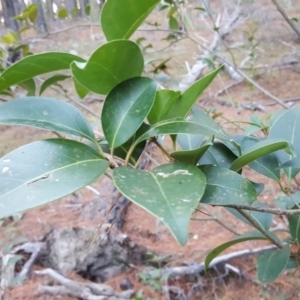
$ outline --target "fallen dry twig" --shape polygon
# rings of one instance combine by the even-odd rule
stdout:
[[[50,294],[63,295],[67,295],[75,297],[80,299],[91,300],[126,300],[131,298],[134,293],[134,290],[129,290],[119,293],[115,292],[115,290],[108,285],[92,283],[86,283],[77,282],[66,277],[60,274],[54,270],[50,268],[39,271],[35,271],[36,275],[44,276],[48,276],[58,282],[61,286],[40,286],[40,291],[45,292]]]

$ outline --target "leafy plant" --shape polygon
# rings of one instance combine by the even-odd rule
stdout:
[[[273,214],[289,215],[291,239],[294,247],[300,247],[298,230],[299,216],[298,202],[294,195],[296,182],[295,177],[300,169],[299,160],[293,158],[300,155],[300,138],[297,132],[300,121],[300,107],[282,111],[271,118],[269,126],[254,120],[255,126],[264,130],[265,137],[254,136],[252,132],[233,136],[196,105],[198,98],[219,72],[220,68],[201,78],[185,91],[161,90],[153,79],[142,76],[144,64],[143,54],[138,45],[129,39],[158,3],[159,0],[144,1],[132,0],[107,0],[103,8],[101,20],[106,42],[93,52],[87,60],[69,53],[51,52],[28,56],[6,69],[0,76],[0,92],[9,94],[13,85],[30,86],[31,95],[36,95],[35,77],[52,72],[69,71],[79,97],[84,98],[90,92],[105,95],[105,101],[99,117],[104,135],[100,139],[96,137],[89,122],[79,110],[66,102],[41,96],[23,97],[8,101],[0,106],[0,124],[5,125],[24,125],[57,132],[65,137],[35,142],[21,147],[0,158],[0,218],[58,199],[91,183],[110,170],[114,184],[123,195],[161,220],[181,245],[185,245],[188,239],[188,227],[191,216],[199,204],[225,207],[237,217],[253,227],[255,231],[219,246],[208,255],[205,266],[215,257],[231,245],[253,239],[264,239],[277,246],[277,250],[260,256],[258,260],[258,276],[263,281],[273,280],[299,259],[286,243],[269,230]],[[277,201],[278,210],[256,200],[262,186],[248,180],[242,173],[246,166],[276,182],[286,197]],[[141,159],[151,144],[155,144],[169,161],[149,171],[139,169]],[[45,80],[38,94],[43,93],[46,88],[69,76],[59,73]],[[172,18],[175,14],[173,1],[167,1],[171,28],[177,26]],[[170,136],[173,142],[173,149],[169,150],[160,136]],[[273,267],[275,259],[279,263]]]

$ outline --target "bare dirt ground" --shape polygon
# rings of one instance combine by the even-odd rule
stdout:
[[[214,221],[191,221],[189,243],[184,247],[178,245],[166,228],[158,223],[156,219],[132,203],[127,211],[125,224],[122,230],[134,241],[152,250],[171,255],[170,267],[195,262],[202,262],[209,250],[235,236]],[[212,278],[204,289],[194,292],[193,299],[269,299],[299,299],[300,292],[299,279],[299,272],[285,274],[271,284],[262,284],[255,280],[255,257],[231,260],[231,264],[241,269],[248,279],[242,279],[232,276],[223,281],[215,282]],[[96,194],[84,188],[83,190],[58,201],[24,213],[21,220],[0,227],[0,238],[4,238],[5,232],[10,225],[16,228],[19,236],[24,236],[33,241],[37,241],[52,228],[97,226],[104,216],[97,216],[93,219],[82,221],[81,207],[93,200]],[[213,109],[222,115],[218,120],[225,125],[225,118],[231,120],[249,121],[250,116],[254,114],[264,117],[281,108],[277,105],[268,105],[274,103],[268,97],[245,83],[241,83],[231,88],[228,94],[222,95],[223,105],[216,99],[215,94],[227,84],[232,82],[223,71],[218,78],[199,99],[199,104],[206,109]],[[259,37],[261,51],[258,63],[270,63],[292,49],[300,51],[300,46],[295,36],[276,12],[270,1],[264,0],[258,4],[260,9],[268,12],[267,19],[262,22]],[[84,57],[103,42],[98,28],[83,27],[49,36],[33,44],[34,52],[46,50],[75,51]],[[298,70],[287,69],[269,73],[255,79],[260,85],[281,99],[300,97],[299,83],[300,75]],[[0,127],[0,156],[28,142],[52,136],[51,133],[23,127]],[[186,72],[183,61],[187,61],[192,65],[195,61],[197,47],[187,40],[170,47],[170,51],[156,53],[156,57],[163,58],[172,55],[173,58],[168,65],[168,72],[179,81]],[[61,299],[67,300],[72,298],[42,295],[38,291],[38,285],[44,283],[45,279],[34,276],[21,285],[10,289],[7,299],[17,300],[34,299],[40,300]],[[136,290],[144,289],[144,299],[163,299],[165,298],[140,282],[138,274],[145,267],[137,266],[130,271],[107,282],[118,290],[121,278],[130,278]],[[259,200],[269,203],[274,199],[277,189],[274,183],[247,169],[247,175],[256,181],[265,183],[266,187]],[[250,228],[232,217],[229,213],[219,208],[212,208],[212,212],[233,229],[239,232],[247,232]],[[100,197],[109,202],[112,196],[112,189],[105,178],[92,185],[100,192]],[[162,34],[138,32],[137,37],[143,35],[160,50],[167,44],[161,41]],[[231,248],[226,252],[265,245],[265,243],[253,241],[240,244]],[[240,104],[252,102],[262,105],[266,111],[254,111],[243,109]],[[186,280],[169,283],[179,286],[187,292],[195,282]],[[102,104],[91,102],[88,106],[97,111]],[[193,218],[207,218],[198,211]],[[289,12],[300,16],[299,4],[298,10]],[[48,96],[62,97],[52,91]],[[95,117],[87,115],[91,122],[96,121]],[[229,130],[233,128],[233,124],[226,124]],[[71,278],[78,278],[77,274],[70,274]],[[159,153],[155,152],[156,159],[160,159]],[[62,23],[65,28],[73,25]],[[279,223],[283,219],[275,218]],[[96,37],[93,41],[90,36]]]

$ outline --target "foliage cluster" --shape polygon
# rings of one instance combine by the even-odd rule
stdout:
[[[300,107],[280,111],[271,117],[268,125],[253,117],[251,125],[243,135],[230,134],[203,110],[196,106],[197,99],[219,72],[220,68],[203,77],[183,92],[159,88],[153,79],[143,76],[144,62],[143,54],[138,44],[130,40],[131,36],[158,4],[160,0],[121,0],[108,0],[103,7],[101,14],[101,25],[107,41],[92,53],[88,60],[69,53],[51,52],[27,56],[4,70],[0,77],[0,92],[11,96],[14,85],[19,85],[28,90],[28,96],[10,100],[0,106],[0,125],[25,125],[65,134],[65,138],[49,139],[28,144],[9,153],[0,159],[0,218],[56,200],[93,182],[106,173],[112,176],[114,184],[123,195],[161,220],[181,245],[185,245],[188,239],[188,229],[190,218],[199,205],[222,206],[236,217],[252,226],[254,230],[216,248],[209,253],[206,260],[206,268],[213,258],[232,245],[254,239],[264,239],[275,245],[276,250],[259,255],[257,266],[259,279],[266,282],[276,279],[283,270],[297,267],[300,232],[299,204],[300,198],[296,176],[299,170],[300,139],[297,130],[300,119]],[[71,77],[76,91],[82,100],[90,92],[106,96],[99,118],[103,133],[102,137],[96,137],[90,124],[78,109],[66,102],[41,96],[48,87]],[[283,195],[274,201],[275,210],[256,199],[264,188],[263,184],[249,181],[241,172],[246,166],[278,183]],[[154,143],[170,162],[148,171],[139,168],[141,159]],[[288,215],[290,235],[289,240],[282,240],[270,230],[273,214]],[[169,0],[160,8],[168,10],[169,26],[177,33],[184,34],[184,29],[180,32],[176,12],[179,2]],[[59,71],[70,71],[49,76],[37,91],[34,78],[39,75]],[[173,151],[166,151],[162,136],[170,136],[173,142]],[[265,135],[254,135],[259,131]]]

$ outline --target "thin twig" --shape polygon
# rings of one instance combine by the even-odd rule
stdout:
[[[245,210],[262,212],[264,213],[268,213],[281,216],[287,215],[286,216],[300,215],[300,209],[288,210],[284,210],[273,208],[275,209],[271,208],[257,207],[239,204],[235,204],[233,205],[224,205],[225,207],[229,207],[237,209],[241,209]]]
[[[260,225],[249,215],[241,209],[236,209],[248,222],[265,236],[268,240],[279,248],[283,248],[283,245],[272,237],[264,228]]]

